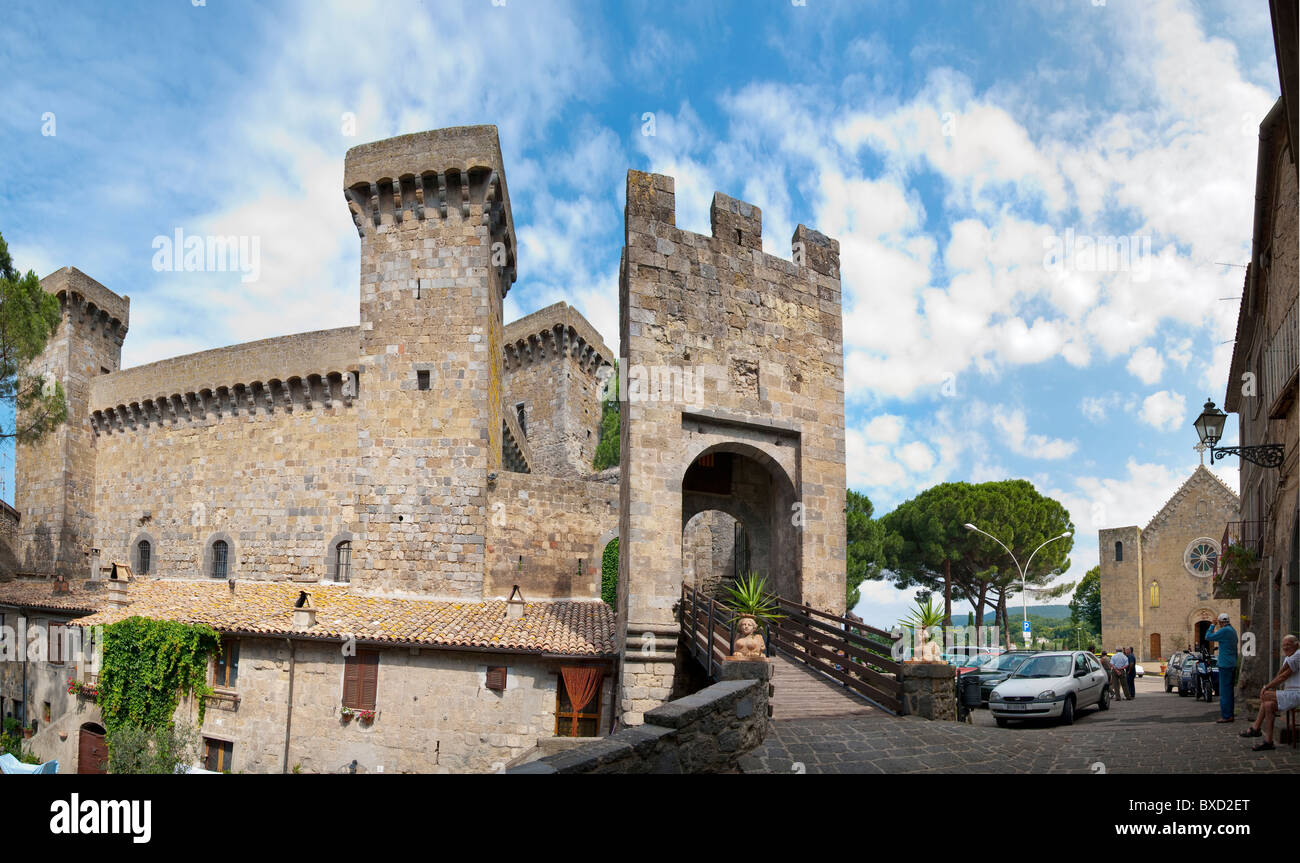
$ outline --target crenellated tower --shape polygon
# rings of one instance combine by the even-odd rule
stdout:
[[[497,132],[494,126],[471,126],[417,133],[355,147],[346,156],[344,192],[361,240],[360,287],[360,377],[358,399],[358,569],[370,589],[477,600],[482,593],[488,473],[501,470],[501,410],[502,302],[515,277],[515,236]]]
[[[60,325],[32,369],[63,385],[68,409],[67,421],[33,446],[19,446],[16,455],[16,509],[21,513],[19,550],[20,572],[31,575],[82,578],[91,576],[98,563],[93,549],[95,448],[89,408],[92,378],[119,370],[122,344],[129,324],[129,297],[118,295],[75,268],[65,267],[41,279],[42,287],[59,298],[62,314]]]

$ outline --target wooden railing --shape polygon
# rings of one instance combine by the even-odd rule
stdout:
[[[782,616],[769,627],[769,642],[788,656],[837,681],[847,688],[895,714],[901,713],[902,685],[897,676],[902,670],[901,665],[892,658],[890,650],[893,639],[889,633],[856,621],[830,614],[778,597],[777,602]]]
[[[774,596],[781,617],[762,627],[769,654],[779,649],[787,656],[832,679],[851,691],[896,714],[901,712],[901,684],[897,677],[902,667],[890,655],[892,636],[884,631]],[[736,633],[730,610],[722,603],[683,583],[680,610],[681,636],[689,651],[713,679],[726,658],[734,652]]]

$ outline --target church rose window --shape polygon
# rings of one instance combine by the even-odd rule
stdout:
[[[1190,544],[1185,554],[1185,566],[1194,574],[1203,576],[1210,575],[1214,570],[1218,559],[1219,551],[1216,543],[1207,539],[1199,539]]]

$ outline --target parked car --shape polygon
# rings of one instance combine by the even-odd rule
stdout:
[[[1183,653],[1179,672],[1178,693],[1181,697],[1194,694],[1196,683],[1196,671],[1197,655],[1190,653]]]
[[[959,675],[976,669],[993,658],[991,654],[977,654],[971,655],[959,653],[946,653],[941,656],[944,662],[957,667]]]
[[[1187,654],[1182,651],[1178,651],[1169,658],[1164,675],[1165,693],[1172,692],[1174,688],[1178,687],[1181,676],[1183,661]]]
[[[1024,661],[1007,679],[996,685],[990,695],[989,707],[999,727],[1005,727],[1010,719],[1058,718],[1062,724],[1071,725],[1079,708],[1095,705],[1101,710],[1109,709],[1110,692],[1105,673],[1094,656],[1086,651],[1055,651],[1037,653]]]
[[[977,667],[963,674],[975,674],[980,681],[981,706],[987,706],[993,688],[1007,678],[1028,658],[1036,654],[1035,650],[1012,650],[992,657]]]

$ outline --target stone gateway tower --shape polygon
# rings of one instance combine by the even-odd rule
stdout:
[[[711,236],[700,235],[676,228],[674,179],[630,170],[627,179],[624,255],[620,280],[622,429],[620,608],[627,626],[622,717],[631,725],[672,693],[680,662],[674,651],[678,629],[674,607],[682,593],[684,527],[698,513],[719,510],[736,520],[749,570],[767,577],[769,588],[783,597],[840,615],[845,607],[845,456],[844,387],[838,242],[800,225],[792,237],[792,262],[763,253],[760,209],[717,193],[711,206]]]
[[[1196,470],[1144,528],[1132,526],[1099,530],[1099,555],[1103,646],[1107,651],[1132,646],[1142,660],[1157,661],[1198,642],[1208,622],[1224,612],[1230,615],[1234,627],[1243,632],[1238,599],[1215,599],[1212,580],[1221,550],[1223,525],[1238,519],[1239,503],[1236,495],[1203,465]]]
[[[481,593],[485,559],[487,474],[501,467],[501,404],[502,302],[515,277],[515,237],[496,127],[478,126],[446,129],[399,137],[352,148],[346,156],[344,188],[361,239],[360,362],[364,384],[359,394],[358,425],[365,431],[358,441],[358,532],[365,535],[360,568],[375,589],[477,599]]]

